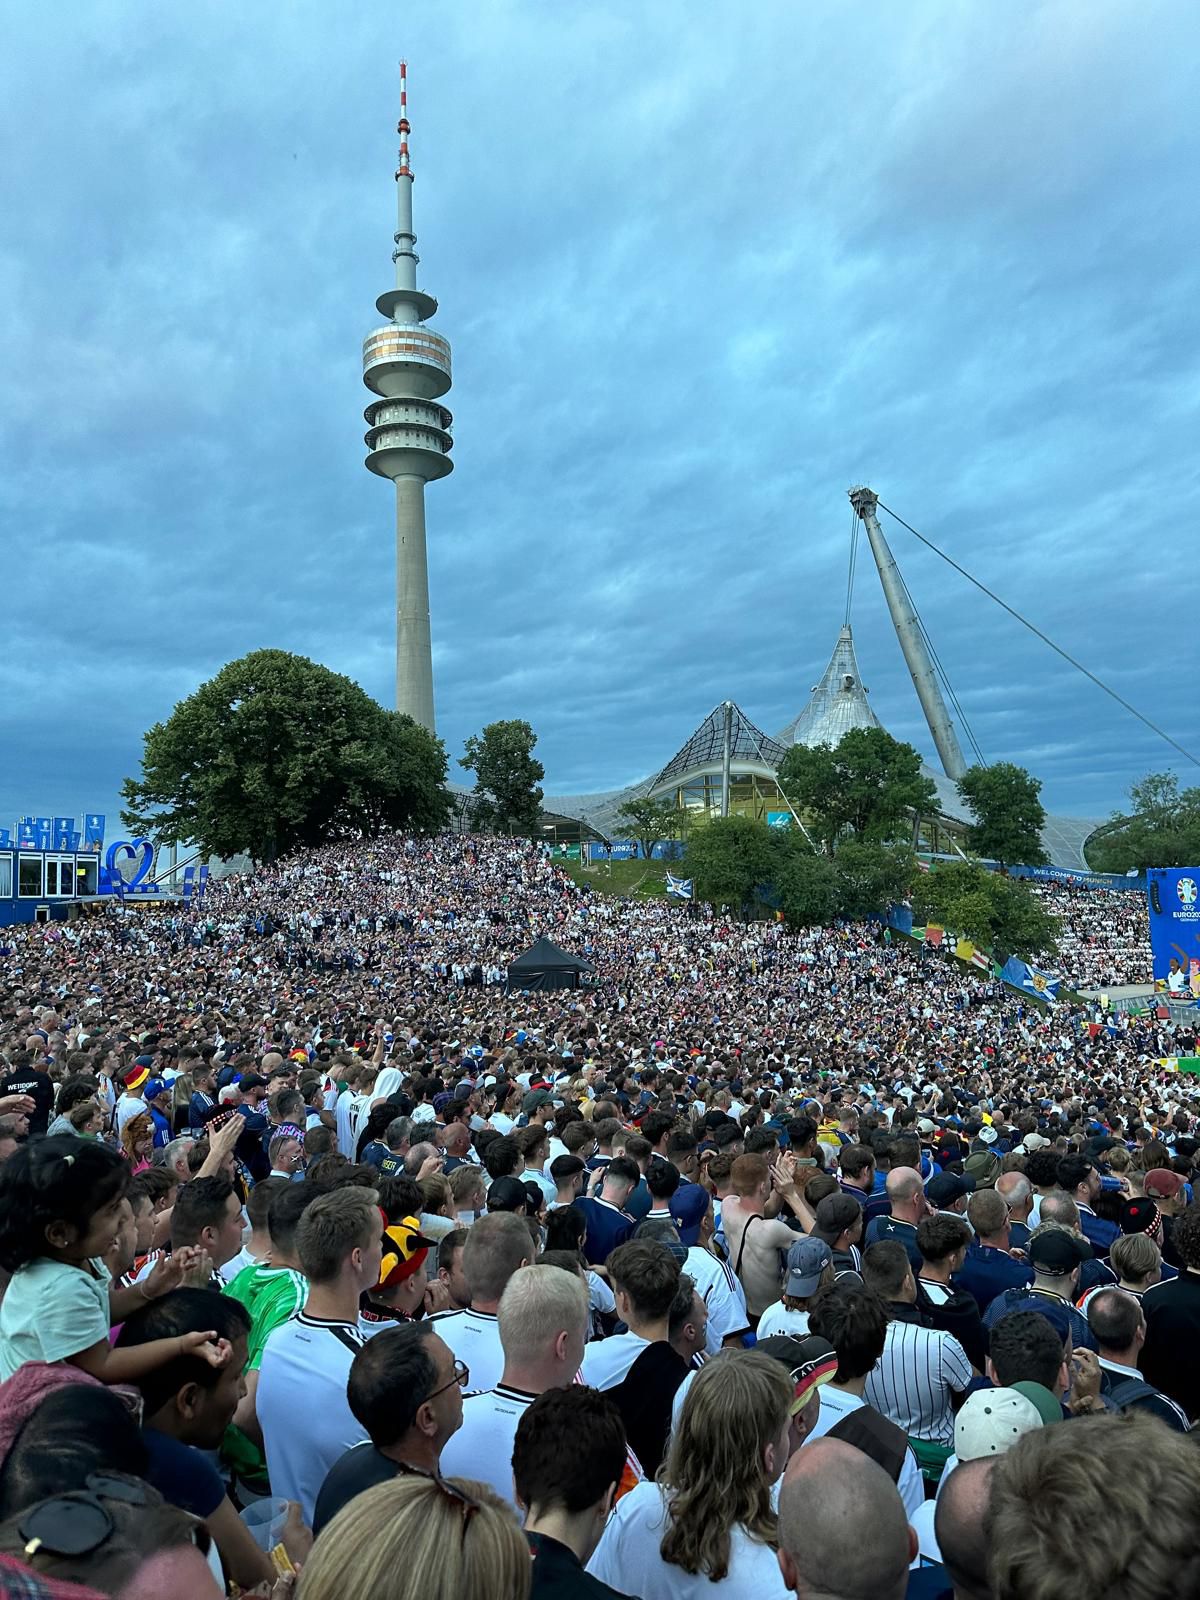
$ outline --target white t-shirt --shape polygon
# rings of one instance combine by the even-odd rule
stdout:
[[[612,1389],[623,1381],[637,1357],[648,1347],[650,1342],[630,1330],[625,1333],[590,1342],[585,1348],[581,1368],[583,1383],[600,1390]]]
[[[816,1423],[807,1433],[804,1443],[827,1433],[851,1412],[864,1406],[866,1402],[861,1398],[828,1383],[820,1387],[820,1412]],[[907,1513],[910,1519],[924,1501],[924,1482],[911,1448],[907,1447],[897,1486]]]
[[[809,1331],[809,1313],[805,1311],[797,1311],[787,1308],[780,1299],[765,1310],[758,1325],[757,1336],[760,1340],[773,1335],[806,1335]]]
[[[487,1392],[464,1398],[462,1425],[444,1446],[440,1460],[441,1475],[475,1479],[489,1484],[500,1497],[516,1509],[511,1464],[516,1430],[522,1416],[537,1396],[501,1384]]]
[[[707,1351],[714,1355],[722,1346],[723,1341],[728,1335],[750,1331],[743,1288],[729,1266],[699,1245],[689,1248],[683,1270],[692,1277],[698,1293],[708,1308]]]
[[[634,1588],[642,1600],[708,1600],[724,1594],[730,1600],[788,1600],[789,1594],[782,1578],[774,1551],[747,1534],[739,1525],[732,1530],[728,1575],[718,1586],[704,1573],[692,1574],[661,1559],[661,1544],[666,1522],[666,1492],[655,1481],[640,1483],[620,1499],[585,1570],[622,1593]]]
[[[117,1103],[115,1113],[118,1134],[132,1118],[148,1110],[144,1099],[140,1096],[133,1096],[123,1093]]]
[[[468,1388],[472,1393],[495,1389],[500,1382],[504,1366],[504,1355],[500,1340],[498,1319],[495,1314],[468,1309],[439,1313],[428,1320],[433,1330],[446,1343],[456,1357],[469,1367]]]
[[[264,1349],[256,1396],[256,1411],[263,1435],[267,1466],[273,1495],[300,1502],[305,1523],[311,1527],[316,1500],[328,1471],[347,1449],[368,1437],[347,1405],[347,1382],[353,1359],[366,1340],[359,1325],[312,1317],[303,1311],[271,1332]]]

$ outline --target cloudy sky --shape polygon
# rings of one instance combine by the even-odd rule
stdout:
[[[798,710],[828,657],[844,612],[852,483],[863,483],[1197,753],[1198,471],[1198,18],[1178,3],[763,0],[752,9],[693,0],[465,0],[457,6],[89,2],[85,7],[8,9],[0,91],[0,518],[9,584],[0,665],[0,823],[22,812],[108,811],[112,838],[120,779],[137,768],[143,731],[232,657],[268,645],[312,655],[389,703],[394,687],[392,490],[363,469],[360,346],[392,275],[397,58],[408,55],[420,281],[442,302],[436,325],[454,344],[455,473],[427,491],[437,710],[453,762],[467,734],[498,717],[532,721],[552,794],[613,787],[657,769],[723,697],[773,733]],[[986,757],[1030,765],[1052,810],[1101,817],[1147,769],[1191,768],[885,517],[897,556]],[[884,725],[933,754],[872,568],[860,562],[853,615],[862,671]]]

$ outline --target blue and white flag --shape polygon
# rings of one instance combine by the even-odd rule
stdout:
[[[69,840],[75,826],[75,820],[73,816],[69,817],[56,816],[53,820],[53,848],[57,850],[66,850],[71,848]]]
[[[86,844],[96,844],[103,842],[106,818],[104,814],[85,814],[84,823],[84,839]]]
[[[1025,975],[1018,986],[1042,1000],[1052,1003],[1056,1001],[1061,979],[1025,965]]]
[[[0,827],[0,849],[6,849],[11,847],[12,842],[10,829],[6,827]]]
[[[36,849],[37,837],[35,825],[32,818],[21,819],[18,825],[17,832],[18,846],[23,849]]]
[[[693,880],[680,878],[675,876],[668,872],[666,876],[666,887],[668,896],[690,901],[693,897]]]

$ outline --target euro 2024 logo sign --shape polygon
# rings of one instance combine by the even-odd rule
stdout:
[[[1176,888],[1177,895],[1182,905],[1186,907],[1192,907],[1196,904],[1198,896],[1197,884],[1191,877],[1185,877],[1178,880]]]

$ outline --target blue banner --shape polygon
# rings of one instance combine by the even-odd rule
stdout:
[[[37,840],[36,829],[32,819],[24,819],[18,823],[17,834],[18,847],[24,849],[35,849]]]
[[[85,843],[90,844],[96,844],[103,842],[105,823],[105,814],[85,814],[83,831]]]
[[[693,899],[693,881],[689,879],[678,878],[668,872],[666,876],[666,886],[667,896],[687,900]]]
[[[4,849],[11,848],[12,844],[11,834],[9,829],[5,827],[0,827],[0,849]]]
[[[51,849],[53,836],[52,826],[41,826],[43,819],[38,819],[34,832],[34,840],[35,846],[38,850],[47,851]]]
[[[67,850],[71,848],[69,841],[75,827],[75,820],[73,816],[67,817],[56,816],[53,820],[53,848],[57,850]]]
[[[1147,885],[1153,970],[1155,989],[1179,1000],[1200,1000],[1200,868],[1148,869]]]
[[[1124,875],[1087,872],[1053,866],[1035,867],[1017,865],[1007,867],[1008,876],[1039,881],[1059,881],[1083,887],[1112,890],[1135,890],[1140,892],[1146,888],[1146,879],[1142,874]]]

